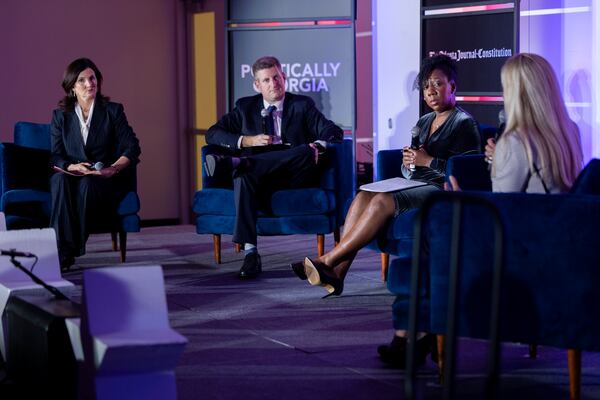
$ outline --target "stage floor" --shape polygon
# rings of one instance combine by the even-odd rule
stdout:
[[[223,236],[222,264],[214,265],[211,235],[197,235],[192,225],[149,228],[128,236],[128,265],[163,265],[170,318],[173,327],[188,338],[189,342],[176,371],[178,399],[403,399],[403,372],[385,367],[378,358],[376,348],[392,338],[391,305],[394,299],[380,279],[379,254],[369,250],[360,252],[347,278],[343,296],[323,299],[325,291],[295,277],[289,268],[288,263],[316,254],[315,236],[259,237],[259,246],[264,271],[259,279],[243,282],[235,278],[244,255],[234,252],[229,236]],[[538,359],[526,359],[527,345],[510,344],[503,347],[502,399],[568,399],[568,379],[566,351],[540,347]],[[485,342],[464,339],[461,343],[457,398],[481,399],[482,373],[485,369]],[[92,235],[88,245],[88,251],[65,277],[80,285],[82,269],[118,264],[118,254],[110,250],[110,235]],[[600,353],[583,353],[582,398],[600,398]],[[426,398],[441,398],[441,388],[436,383],[436,367],[430,360],[418,376]],[[326,248],[333,246],[330,234],[326,240]]]

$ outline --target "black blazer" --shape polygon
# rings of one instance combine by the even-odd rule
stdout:
[[[284,100],[281,131],[283,143],[288,143],[293,147],[319,140],[330,142],[340,141],[343,137],[343,132],[339,127],[329,120],[317,109],[313,100],[306,96],[286,92]],[[236,149],[240,136],[245,135],[257,135],[262,133],[261,110],[264,108],[262,94],[241,98],[236,103],[234,109],[223,117],[206,132],[206,143],[218,145],[232,149]]]
[[[95,103],[87,142],[84,146],[78,119],[75,111],[66,111],[59,109],[54,110],[51,126],[51,158],[52,164],[64,169],[70,164],[81,162],[87,162],[94,163],[100,161],[107,166],[112,164],[121,156],[125,156],[131,161],[131,165],[137,164],[141,152],[138,139],[129,125],[122,105],[118,103],[108,102],[104,104],[97,99]]]

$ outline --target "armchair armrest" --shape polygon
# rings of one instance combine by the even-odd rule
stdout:
[[[41,202],[45,212],[49,215],[49,207],[51,200],[50,192],[27,189],[17,189],[5,192],[0,198],[0,210],[4,211],[12,204],[35,202]]]
[[[392,150],[381,150],[377,152],[377,180],[382,180],[402,176],[401,168],[402,162],[402,149],[394,149]]]
[[[121,201],[118,206],[117,210],[117,214],[120,216],[133,215],[138,213],[140,209],[140,201],[137,192],[133,191],[129,191]]]
[[[51,173],[50,164],[50,151],[21,146],[11,143],[2,143],[0,146],[0,169],[1,193],[17,189],[28,189],[49,192],[49,178]]]
[[[600,195],[600,159],[592,159],[583,170],[579,174],[570,191],[571,194],[579,194]]]
[[[14,143],[20,146],[45,150],[50,150],[51,146],[51,128],[50,124],[43,124],[19,121],[15,124],[14,131]]]
[[[321,188],[332,191],[334,193],[336,204],[335,210],[338,228],[344,223],[347,208],[354,193],[353,171],[352,164],[352,151],[353,143],[351,139],[345,139],[340,143],[329,143],[327,149],[327,154],[329,158],[329,166],[328,170],[324,171],[321,180]]]
[[[446,181],[448,181],[450,175],[455,177],[462,190],[471,191],[492,191],[492,186],[489,168],[487,163],[483,154],[474,154],[472,155],[461,155],[450,157],[446,166]]]

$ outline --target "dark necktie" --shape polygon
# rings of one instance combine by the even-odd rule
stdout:
[[[273,112],[275,112],[277,108],[276,106],[272,105],[267,108],[268,114],[266,122],[266,133],[269,135],[275,136],[276,135],[274,123]]]

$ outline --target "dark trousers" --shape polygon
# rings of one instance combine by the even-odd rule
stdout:
[[[234,172],[234,192],[236,212],[236,219],[234,228],[233,241],[241,244],[246,243],[257,244],[257,231],[256,227],[258,210],[269,212],[271,195],[278,190],[318,186],[319,168],[315,163],[313,150],[306,144],[289,149],[267,152],[246,157],[246,162]]]
[[[50,226],[56,231],[59,253],[63,255],[79,256],[85,254],[85,244],[91,231],[109,231],[116,226],[117,215],[116,211],[119,201],[124,197],[114,177],[106,179],[93,176],[75,177],[60,173],[56,173],[51,178],[51,188],[52,204]]]

